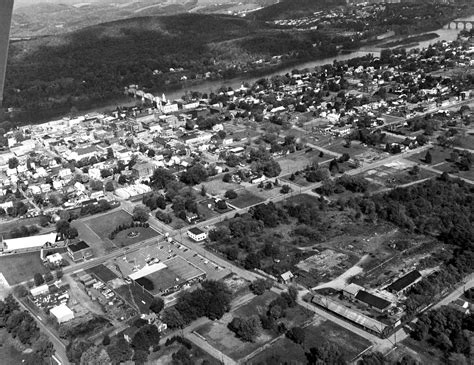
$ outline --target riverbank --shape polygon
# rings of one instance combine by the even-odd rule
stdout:
[[[440,37],[439,34],[435,33],[427,33],[415,36],[411,36],[407,38],[399,40],[390,41],[386,43],[380,44],[380,47],[384,49],[389,48],[396,48],[405,46],[406,47],[411,47],[418,44],[420,42],[430,41],[432,40]]]

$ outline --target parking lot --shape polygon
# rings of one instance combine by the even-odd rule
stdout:
[[[122,274],[125,277],[141,269],[146,265],[161,262],[166,264],[166,260],[170,260],[179,256],[206,273],[207,279],[217,280],[221,279],[230,273],[230,270],[226,269],[202,256],[184,245],[175,241],[172,243],[164,242],[160,242],[155,245],[144,248],[138,251],[133,252],[117,258],[115,262],[119,267]]]

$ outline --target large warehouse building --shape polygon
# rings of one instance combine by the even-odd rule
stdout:
[[[0,111],[3,105],[3,95],[7,62],[10,30],[13,7],[13,0],[1,0],[0,3]],[[1,117],[1,111],[0,113],[0,119]]]

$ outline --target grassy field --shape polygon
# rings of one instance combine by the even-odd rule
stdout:
[[[39,252],[32,252],[30,253],[0,256],[0,270],[10,285],[13,285],[32,279],[35,273],[39,273],[43,274],[48,271],[41,261]]]
[[[233,183],[227,183],[222,181],[222,177],[218,177],[218,178],[205,182],[201,184],[205,186],[207,192],[212,195],[217,196],[223,196],[227,190],[237,190],[242,188],[243,187],[239,184]]]
[[[305,174],[297,174],[299,175],[294,174],[295,178],[292,182],[290,179],[290,178],[292,174],[288,174],[278,178],[282,181],[281,182],[282,185],[286,183],[286,182],[290,182],[300,186],[303,187],[305,187],[311,184],[312,183],[308,182],[304,175]]]
[[[441,172],[447,172],[453,174],[453,175],[468,179],[474,181],[474,171],[473,169],[466,171],[461,171],[453,168],[453,164],[449,162],[445,162],[434,167],[434,169],[435,169]]]
[[[445,162],[449,160],[452,149],[440,147],[441,146],[436,146],[433,148],[429,149],[430,153],[432,157],[432,161],[430,165],[434,165]],[[420,163],[425,163],[426,150],[417,154],[411,155],[408,159],[415,162]]]
[[[248,191],[248,190],[243,189],[238,191],[237,190],[238,197],[232,200],[231,204],[237,207],[238,208],[245,208],[261,202],[265,200],[261,198]]]
[[[114,244],[120,247],[123,247],[155,237],[159,235],[156,231],[151,228],[139,227],[130,228],[120,232],[117,235],[113,240]],[[140,234],[135,237],[131,237],[127,236],[132,232],[137,232]]]
[[[361,145],[360,143],[354,142],[351,143],[350,147],[345,147],[346,143],[344,139],[336,139],[335,141],[324,147],[332,151],[341,154],[348,153],[352,158],[366,151],[366,148]]]
[[[474,149],[474,135],[472,134],[467,134],[469,135],[455,137],[454,142],[454,146],[457,147],[465,148],[470,149]]]
[[[130,223],[132,220],[132,216],[124,210],[119,210],[101,216],[92,218],[84,221],[94,233],[98,235],[102,240],[108,239],[109,234],[120,224]]]

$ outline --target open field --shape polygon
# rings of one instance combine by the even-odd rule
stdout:
[[[245,189],[242,189],[237,191],[238,197],[232,200],[230,203],[238,208],[245,208],[264,201],[265,200]]]
[[[278,339],[278,340],[266,349],[252,358],[246,363],[250,365],[265,364],[269,365],[278,363],[283,364],[289,364],[300,365],[308,363],[303,347],[297,344],[285,337]]]
[[[411,356],[416,355],[414,356],[419,357],[422,364],[427,364],[440,365],[445,363],[441,359],[444,357],[441,351],[428,344],[425,342],[419,342],[409,337],[402,341],[402,345],[405,345]]]
[[[281,180],[281,184],[284,185],[284,184],[289,182],[297,185],[303,187],[309,186],[311,183],[307,181],[306,176],[305,178],[304,174],[296,174],[294,175],[295,179],[292,181],[291,182],[290,177],[293,175],[291,174],[286,174],[288,175],[281,176],[279,179]]]
[[[290,174],[293,172],[301,170],[305,168],[309,165],[315,162],[321,164],[331,160],[331,156],[325,156],[321,157],[319,156],[320,152],[315,149],[307,152],[303,151],[299,151],[295,153],[292,153],[278,159],[276,160],[280,165],[282,173],[285,174]]]
[[[103,255],[112,251],[117,248],[112,242],[108,240],[104,240],[91,229],[84,221],[80,220],[75,220],[71,222],[71,226],[76,228],[79,234],[79,238],[89,244],[89,246],[93,249],[94,255],[97,257]]]
[[[41,261],[39,252],[32,252],[30,253],[0,256],[0,270],[10,285],[14,285],[32,279],[35,273],[39,273],[43,274],[49,271],[42,263]]]
[[[93,232],[99,236],[102,240],[106,240],[111,232],[119,225],[129,223],[132,221],[132,216],[124,210],[119,210],[101,216],[92,218],[84,221],[90,228]]]

